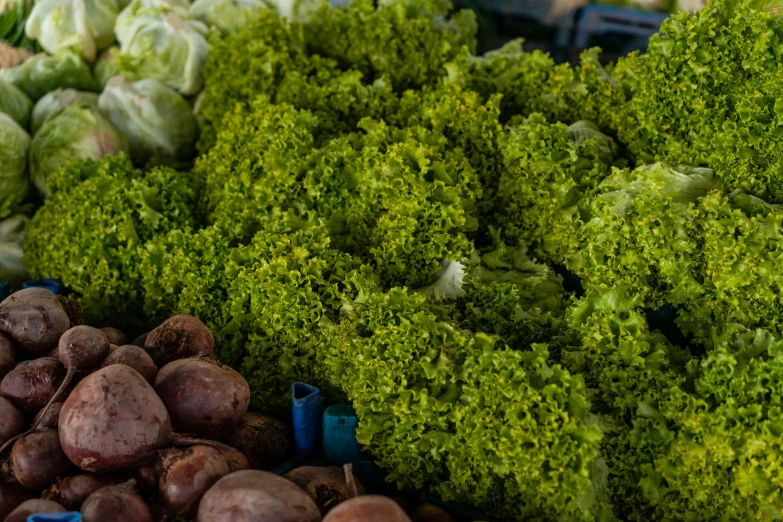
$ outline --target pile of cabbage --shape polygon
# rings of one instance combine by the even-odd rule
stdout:
[[[146,0],[0,0],[0,54],[31,48],[43,49],[17,66],[3,69],[6,61],[0,59],[0,226],[15,230],[51,191],[47,181],[52,173],[71,159],[97,159],[126,152],[138,166],[167,165],[187,168],[196,153],[198,95],[203,88],[203,70],[213,36],[222,37],[242,28],[264,11],[272,9],[289,18],[303,18],[316,4],[308,1],[234,0]],[[20,245],[25,236],[23,232],[12,236],[19,240],[8,244],[0,233],[0,278],[17,279],[24,276]],[[13,218],[6,226],[3,220]]]

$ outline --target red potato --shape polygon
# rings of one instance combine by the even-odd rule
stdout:
[[[59,417],[63,402],[57,402],[51,404],[48,409],[42,409],[35,417],[32,424],[39,428],[50,428],[57,429],[58,427]]]
[[[355,478],[350,487],[347,482],[345,469],[331,466],[304,466],[291,470],[283,476],[303,489],[317,505],[322,515],[326,515],[335,506],[359,494],[364,494],[364,490]],[[351,486],[355,486],[357,491],[352,491]]]
[[[115,364],[122,364],[133,368],[137,371],[151,384],[153,383],[158,370],[148,353],[138,346],[130,345],[123,345],[115,349],[106,357],[101,365],[102,368]]]
[[[31,414],[39,412],[52,398],[63,381],[67,372],[63,364],[53,358],[44,357],[28,361],[22,361],[0,381],[0,395],[10,400],[23,410]]]
[[[66,512],[65,508],[56,502],[50,500],[38,499],[31,499],[22,503],[5,518],[3,522],[27,522],[29,516],[35,514],[55,513]]]
[[[103,487],[111,485],[115,485],[127,482],[127,478],[120,475],[84,473],[59,479],[55,484],[44,493],[44,498],[58,502],[68,510],[73,511],[78,511],[86,499],[94,492]]]
[[[106,334],[108,338],[110,343],[116,346],[121,346],[127,344],[127,338],[124,333],[120,330],[116,328],[110,327],[105,327],[100,329]]]
[[[135,481],[131,480],[126,483],[102,487],[90,495],[83,503],[81,511],[84,522],[153,522],[152,514],[150,508],[134,490]]]
[[[12,341],[4,334],[0,333],[0,379],[8,373],[16,366],[16,356]]]
[[[284,461],[288,456],[293,446],[293,432],[290,426],[281,420],[265,414],[251,412],[247,412],[242,418],[239,425],[225,440],[228,445],[237,449],[246,456],[251,469],[270,470]]]
[[[0,444],[4,444],[5,442],[21,433],[24,429],[25,423],[24,415],[13,403],[6,398],[0,397]]]
[[[215,483],[204,495],[198,509],[196,522],[319,522],[321,518],[319,509],[311,499],[295,484],[277,475],[267,472],[255,470],[244,470],[227,475]]]
[[[79,383],[64,402],[59,419],[60,440],[65,453],[72,462],[85,471],[106,472],[132,467],[151,457],[156,452],[169,446],[172,440],[172,429],[170,417],[163,403],[149,384],[136,370],[124,365],[112,365],[90,374]]]
[[[159,486],[159,498],[163,506],[177,516],[191,518],[195,516],[200,501],[205,492],[216,482],[221,478],[229,474],[230,470],[225,457],[221,451],[209,446],[199,445],[184,449],[171,449],[166,452],[162,460],[163,470]]]
[[[57,343],[60,337],[70,326],[70,317],[57,296],[49,290],[37,287],[22,290],[12,294],[0,303],[0,330],[21,347],[37,355],[43,355],[50,351]]]
[[[411,520],[399,505],[392,500],[386,497],[375,495],[365,495],[356,497],[345,501],[334,508],[323,518],[323,522],[411,522]]]
[[[155,380],[154,387],[170,414],[174,428],[179,431],[210,439],[221,439],[230,434],[239,423],[246,412],[250,402],[250,392],[248,384],[240,374],[227,366],[220,365],[212,357],[202,356],[172,362],[160,369]]]
[[[21,437],[14,443],[9,459],[3,463],[3,475],[8,476],[13,476],[18,483],[24,487],[36,491],[41,491],[47,488],[70,469],[71,465],[61,448],[57,431],[49,428],[35,431]]]
[[[162,367],[173,361],[194,356],[205,353],[213,353],[214,339],[209,329],[197,318],[187,315],[177,315],[167,320],[148,334],[144,341],[144,348],[151,356],[156,366]]]
[[[15,509],[24,502],[34,497],[36,495],[31,491],[14,482],[10,483],[0,483],[0,519],[4,519]]]

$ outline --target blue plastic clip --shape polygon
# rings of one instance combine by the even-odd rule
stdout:
[[[10,290],[10,282],[8,279],[4,278],[0,278],[0,301],[4,300],[9,294]]]
[[[328,407],[323,414],[323,447],[324,455],[329,463],[340,466],[346,463],[357,463],[360,459],[361,450],[355,434],[358,423],[358,418],[353,407],[348,404],[339,404]]]
[[[316,451],[321,438],[322,423],[321,416],[322,397],[319,388],[300,382],[292,384],[292,408],[296,449],[297,456],[302,457],[310,455]]]
[[[60,294],[61,290],[61,286],[59,282],[53,279],[40,279],[36,280],[28,281],[23,284],[24,289],[35,287],[39,287],[48,289],[55,294]]]
[[[63,513],[34,514],[27,517],[27,522],[82,522],[82,515],[78,512],[67,512]]]

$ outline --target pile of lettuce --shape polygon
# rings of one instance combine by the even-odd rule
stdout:
[[[351,401],[360,417],[357,437],[400,486],[426,487],[443,498],[472,504],[505,521],[780,520],[783,516],[783,412],[783,300],[783,219],[779,123],[781,19],[755,0],[712,0],[709,9],[673,16],[650,42],[650,51],[603,68],[596,50],[585,52],[577,66],[557,65],[543,52],[524,52],[520,41],[475,57],[475,19],[439,0],[421,2],[356,0],[346,9],[323,8],[304,21],[289,21],[264,12],[245,29],[215,38],[205,68],[203,97],[198,101],[199,156],[190,172],[163,167],[137,168],[125,157],[71,163],[50,176],[51,195],[31,223],[25,253],[34,276],[58,277],[82,300],[88,321],[142,331],[174,313],[194,314],[211,326],[219,356],[247,376],[257,410],[283,411],[291,381],[302,380],[321,386],[328,401]]]

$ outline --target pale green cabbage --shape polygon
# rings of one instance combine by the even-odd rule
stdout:
[[[34,137],[30,146],[30,176],[37,189],[45,196],[49,194],[46,181],[50,174],[72,159],[98,159],[121,152],[127,152],[128,146],[124,136],[113,127],[109,121],[83,103],[76,103],[67,107],[46,120]]]
[[[47,119],[63,109],[76,103],[81,103],[85,104],[94,110],[97,110],[99,95],[95,93],[78,91],[71,89],[58,89],[47,94],[36,103],[32,113],[30,128],[33,135],[37,132]]]
[[[33,100],[37,100],[47,93],[58,88],[71,88],[86,91],[97,91],[98,87],[87,64],[79,55],[72,51],[64,51],[51,56],[45,53],[40,53],[33,56],[20,65],[3,72],[0,77],[22,90]]]
[[[196,122],[190,104],[177,92],[155,79],[147,79],[136,82],[127,82],[121,77],[115,77],[108,85],[100,97],[100,110],[128,139],[131,156],[136,163],[145,164],[151,159],[172,160],[186,160],[193,156],[196,136]]]
[[[93,66],[93,74],[98,84],[102,90],[114,76],[121,75],[120,67],[118,60],[120,54],[120,50],[119,46],[112,46],[104,51],[97,59]],[[126,78],[130,75],[125,74]]]
[[[13,118],[20,126],[27,128],[28,123],[33,105],[29,97],[23,92],[15,86],[0,78],[0,112],[7,114]]]
[[[198,93],[203,85],[203,70],[207,57],[209,47],[206,38],[209,29],[200,21],[192,20],[176,14],[167,15],[142,15],[133,22],[121,46],[121,71],[137,78],[156,78],[186,96]]]
[[[13,119],[5,113],[0,113],[0,218],[6,217],[15,210],[16,206],[23,202],[29,191],[29,179],[27,175],[27,157],[31,142],[30,137],[24,129]]]
[[[23,243],[26,238],[30,220],[27,216],[20,214],[16,214],[0,222],[0,278],[5,278],[9,280],[13,286],[17,286],[22,283],[27,279],[27,270],[24,263],[23,248]]]
[[[187,16],[187,11],[190,4],[188,0],[132,0],[122,11],[117,18],[114,28],[117,40],[120,44],[124,43],[135,20],[144,15],[163,16],[169,14],[176,14]]]
[[[114,43],[114,24],[120,9],[115,0],[38,0],[33,9],[26,23],[26,34],[37,41],[43,49],[53,54],[63,50],[72,50],[78,53],[89,62],[93,62],[101,51]]]
[[[262,10],[268,9],[269,5],[262,0],[196,0],[189,9],[190,14],[197,18],[208,26],[214,27],[224,35],[229,34],[245,27],[253,20],[257,18]]]

